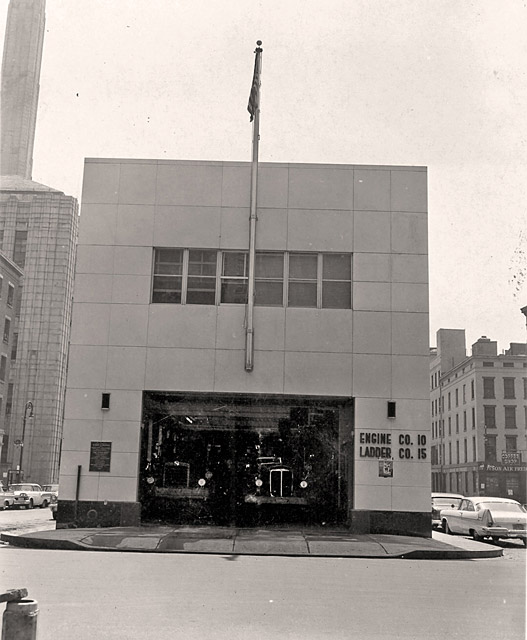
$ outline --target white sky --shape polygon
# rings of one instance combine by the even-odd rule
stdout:
[[[422,165],[428,166],[429,194],[430,305],[431,346],[438,328],[466,328],[467,348],[483,334],[497,341],[499,350],[526,339],[525,319],[519,309],[527,304],[527,0],[48,0],[33,178],[80,198],[84,157],[153,158],[251,161],[251,127],[246,109],[252,76],[256,39],[263,40],[263,56],[260,161]],[[2,45],[8,1],[0,0],[0,29]]]

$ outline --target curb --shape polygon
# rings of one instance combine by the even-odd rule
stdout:
[[[264,556],[350,558],[375,559],[450,560],[463,560],[483,558],[493,558],[503,556],[503,549],[498,547],[482,550],[469,550],[456,548],[448,549],[417,549],[394,553],[389,553],[385,548],[385,553],[348,555],[303,553],[253,553],[233,551],[229,553],[215,551],[169,550],[129,548],[118,548],[87,545],[79,541],[59,539],[19,536],[2,532],[0,539],[13,546],[24,548],[81,551],[144,553],[159,553],[197,555],[235,555]]]

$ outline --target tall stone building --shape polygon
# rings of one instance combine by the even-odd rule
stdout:
[[[6,400],[9,391],[9,409],[5,416],[1,470],[3,483],[20,476],[38,482],[56,482],[58,477],[62,432],[63,407],[72,297],[73,273],[78,221],[78,205],[76,199],[58,190],[32,181],[32,161],[45,21],[45,0],[11,0],[9,6],[2,69],[0,215],[0,235],[3,253],[23,271],[20,286],[20,305],[13,319],[12,329],[17,347],[11,365],[11,386],[5,393]],[[18,469],[21,453],[23,449],[23,469]]]

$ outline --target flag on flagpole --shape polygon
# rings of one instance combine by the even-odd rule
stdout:
[[[263,50],[259,47],[255,51],[256,54],[255,59],[255,63],[252,84],[248,104],[247,109],[250,115],[250,122],[252,122],[259,106],[260,73],[259,66],[259,56]]]

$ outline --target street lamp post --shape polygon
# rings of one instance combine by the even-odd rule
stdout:
[[[29,400],[25,405],[24,411],[23,422],[22,436],[20,446],[20,452],[17,479],[18,483],[21,481],[22,465],[24,448],[25,438],[26,422],[27,418],[33,417],[33,403]]]

